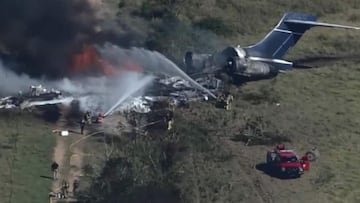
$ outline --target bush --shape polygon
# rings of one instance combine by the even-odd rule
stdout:
[[[269,121],[263,120],[265,119],[261,116],[254,116],[256,117],[251,117],[247,119],[245,125],[240,129],[240,133],[234,136],[232,140],[235,141],[240,141],[245,143],[248,145],[273,145],[277,143],[287,142],[291,142],[291,140],[287,137],[283,135],[278,131],[273,129],[272,123]]]
[[[220,18],[210,17],[206,18],[205,18],[194,24],[196,26],[202,29],[209,30],[219,35],[227,36],[231,36],[233,34],[233,30],[226,25],[224,21]]]
[[[251,104],[258,105],[264,103],[269,103],[271,104],[278,103],[280,98],[279,97],[278,93],[276,91],[273,87],[273,86],[264,85],[260,86],[260,87],[258,91],[250,92],[245,92],[241,94],[244,101],[247,101],[251,103]]]
[[[190,50],[195,52],[206,53],[211,53],[220,47],[224,44],[222,40],[218,38],[215,34],[208,31],[200,30],[199,28],[195,28],[188,24],[181,22],[175,18],[170,18],[154,25],[155,33],[147,40],[146,45],[149,49],[158,51],[162,53],[171,60],[178,64],[182,64],[182,60],[184,56],[185,52]]]
[[[142,3],[140,9],[134,12],[133,14],[149,20],[151,19],[152,20],[156,18],[161,20],[173,16],[171,5],[167,5],[160,1],[146,1]]]

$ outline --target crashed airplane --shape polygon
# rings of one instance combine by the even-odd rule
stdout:
[[[185,55],[184,60],[186,68],[186,72],[194,78],[209,74],[212,74],[223,81],[240,84],[251,81],[271,78],[276,76],[280,73],[294,68],[301,67],[292,62],[284,60],[283,58],[289,49],[294,46],[306,31],[313,27],[317,27],[339,28],[360,30],[360,27],[342,25],[317,22],[317,16],[300,13],[289,12],[284,14],[278,23],[261,41],[253,45],[245,47],[235,46],[228,47],[221,51],[210,54],[199,54],[188,51]]]
[[[133,95],[117,108],[117,110],[128,111],[133,111],[141,113],[147,113],[151,111],[151,107],[163,101],[176,105],[183,105],[190,101],[206,101],[212,98],[210,94],[217,95],[224,90],[226,85],[224,81],[237,82],[244,82],[274,77],[279,73],[294,68],[298,65],[283,59],[289,49],[294,46],[305,32],[311,28],[317,26],[323,27],[353,29],[360,30],[360,28],[349,26],[316,22],[317,17],[312,15],[291,12],[285,14],[273,30],[266,35],[265,38],[256,44],[246,47],[234,46],[236,47],[228,47],[221,51],[213,54],[198,54],[190,52],[186,53],[185,58],[185,62],[188,74],[192,74],[196,81],[192,83],[181,74],[177,76],[161,75],[157,75],[151,85],[147,86],[144,95],[137,98]],[[91,100],[99,101],[101,97],[106,97],[103,93],[90,92],[83,95],[73,95],[69,93],[46,89],[41,86],[31,86],[29,94],[2,98],[0,101],[0,108],[14,108],[18,107],[22,109],[49,104],[69,103],[75,101],[86,103]],[[96,102],[88,102],[94,105],[89,106],[90,109],[96,111],[105,111],[104,107],[97,108],[101,105]],[[194,83],[198,84],[206,88],[208,92],[202,91],[194,87]]]
[[[150,112],[152,106],[159,102],[167,101],[166,103],[177,106],[180,106],[190,101],[205,101],[209,99],[208,95],[199,91],[188,82],[180,77],[174,76],[176,77],[157,78],[151,85],[151,87],[146,88],[144,96],[130,97],[121,105],[117,109],[117,111],[132,111],[140,113],[146,113]],[[68,104],[80,102],[84,103],[91,111],[100,110],[101,112],[106,110],[99,102],[107,98],[107,93],[94,92],[90,92],[79,95],[52,89],[48,89],[41,85],[36,86],[30,86],[30,90],[23,93],[20,90],[18,95],[9,96],[0,98],[0,109],[28,109],[33,107],[47,105]],[[218,87],[215,79],[213,86],[209,86],[209,91],[214,92],[218,91]],[[206,81],[200,81],[200,84],[207,86]]]
[[[19,91],[19,94],[16,96],[9,96],[2,98],[0,98],[0,109],[8,109],[17,108],[17,107],[22,109],[29,108],[29,107],[42,105],[49,104],[57,104],[64,103],[64,98],[59,90],[51,89],[47,89],[41,85],[35,85],[37,86],[31,85],[30,88],[29,92],[25,92]]]

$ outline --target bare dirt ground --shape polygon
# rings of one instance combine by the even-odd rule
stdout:
[[[75,126],[69,126],[68,116],[69,114],[69,109],[65,108],[61,108],[61,116],[56,124],[58,130],[66,130],[70,131],[69,136],[61,136],[57,133],[53,136],[56,136],[56,145],[54,149],[53,156],[53,161],[55,161],[59,164],[59,168],[58,179],[53,182],[52,189],[53,192],[60,192],[64,179],[69,185],[69,196],[72,197],[73,185],[74,180],[79,179],[84,175],[83,168],[89,160],[86,160],[85,156],[95,156],[90,152],[85,152],[89,150],[84,149],[89,147],[87,145],[92,136],[104,131],[110,134],[119,133],[118,131],[129,130],[129,126],[126,122],[126,119],[120,116],[116,115],[108,117],[101,126],[95,127],[90,129],[85,127],[83,136],[79,133],[80,129]],[[119,125],[121,123],[124,125]]]
[[[56,145],[54,149],[53,156],[53,161],[57,162],[59,165],[58,179],[57,180],[53,182],[52,189],[52,191],[56,192],[57,191],[60,189],[61,185],[61,181],[64,177],[65,173],[63,166],[65,165],[65,159],[64,161],[66,150],[64,140],[60,138],[62,137],[57,137],[56,141]]]
[[[70,195],[73,189],[72,184],[75,179],[79,179],[82,174],[81,170],[83,166],[82,162],[83,158],[82,153],[82,143],[78,144],[70,149],[68,148],[71,144],[72,140],[68,137],[64,137],[59,135],[60,134],[55,134],[56,138],[56,145],[54,149],[53,160],[59,164],[59,170],[58,179],[53,182],[52,189],[53,192],[57,192],[61,191],[62,184],[65,179],[69,185],[69,189]],[[74,129],[74,127],[70,127],[67,125],[68,121],[66,120],[69,110],[65,108],[62,108],[62,114],[56,125],[59,130],[67,130],[70,132],[69,136],[73,136],[76,135],[77,139],[81,139],[86,136],[88,132],[84,130],[84,135],[78,134],[79,129]]]

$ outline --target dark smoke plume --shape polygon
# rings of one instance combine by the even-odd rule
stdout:
[[[10,55],[23,64],[12,68],[18,73],[25,73],[33,77],[46,76],[52,78],[60,77],[68,74],[70,66],[70,58],[75,52],[79,52],[84,44],[89,43],[96,33],[95,27],[98,23],[95,12],[90,5],[87,0],[0,0],[0,53]]]

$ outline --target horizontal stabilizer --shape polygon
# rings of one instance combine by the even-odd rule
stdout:
[[[305,32],[315,26],[333,28],[343,28],[347,29],[360,30],[360,27],[351,26],[318,22],[317,21],[317,16],[304,13],[289,12],[285,13],[276,26],[259,42],[253,45],[244,48],[249,56],[255,57],[266,58],[282,59],[291,47],[292,48],[298,42]]]
[[[298,20],[293,20],[289,19],[284,21],[285,23],[300,24],[312,26],[314,26],[329,27],[336,28],[353,29],[360,30],[360,27],[351,26],[335,24],[326,23],[310,21]]]

